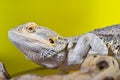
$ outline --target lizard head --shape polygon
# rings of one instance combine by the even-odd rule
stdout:
[[[25,56],[26,57],[31,60],[37,63],[37,64],[45,66],[51,68],[55,68],[59,66],[62,62],[64,60],[65,54],[66,42],[65,44],[64,38],[59,37],[57,33],[45,27],[39,26],[35,23],[34,22],[30,22],[19,26],[15,28],[10,30],[8,33],[9,38],[14,45],[21,51],[22,51]]]

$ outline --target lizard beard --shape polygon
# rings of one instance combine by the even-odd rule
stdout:
[[[66,46],[65,44],[60,46],[59,48],[54,49],[56,48],[54,48],[50,49],[52,48],[44,47],[45,46],[42,47],[39,43],[31,42],[23,37],[22,36],[18,36],[13,34],[11,34],[10,33],[9,38],[16,47],[22,52],[23,52],[23,53],[27,59],[31,60],[36,63],[40,65],[45,66],[49,68],[56,68],[64,61],[65,57],[65,53],[64,49],[65,51],[64,47],[62,50],[60,47],[62,46],[66,47],[64,46]]]

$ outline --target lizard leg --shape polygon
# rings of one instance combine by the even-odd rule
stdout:
[[[107,55],[108,54],[108,50],[105,44],[104,43],[99,37],[92,33],[89,33],[81,36],[80,37],[77,43],[75,48],[74,48],[73,52],[70,52],[68,56],[68,65],[74,64],[78,64],[82,63],[84,57],[86,57],[88,55],[96,54]]]
[[[108,55],[108,49],[104,42],[102,41],[104,40],[102,40],[97,36],[94,34],[90,33],[89,37],[88,38],[91,49],[89,50],[88,55],[97,54],[104,55]]]
[[[81,64],[83,60],[83,57],[87,55],[87,53],[89,50],[90,49],[89,40],[87,40],[87,35],[89,34],[87,34],[80,36],[80,37],[74,49],[73,50],[69,50],[68,57],[67,59],[68,65],[77,64]]]
[[[6,70],[6,69],[3,63],[0,61],[0,80],[2,79],[3,80],[7,80],[11,78],[7,71]]]

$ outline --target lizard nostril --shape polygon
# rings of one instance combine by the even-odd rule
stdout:
[[[19,32],[21,32],[21,29],[19,28],[16,30]]]

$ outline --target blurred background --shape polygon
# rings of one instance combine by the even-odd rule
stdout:
[[[102,28],[102,27],[120,23],[120,0],[0,0],[0,60],[3,61],[8,71],[11,75],[17,73],[35,68],[39,66],[32,62],[27,60],[21,53],[8,39],[8,30],[17,26],[24,23],[33,21],[42,26],[46,26],[54,30],[59,33],[59,34],[67,37],[72,36],[79,35],[87,32],[97,28]],[[44,74],[46,75],[53,72],[55,71],[41,70],[39,70],[40,74]]]

